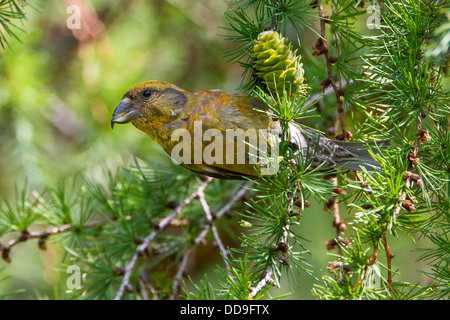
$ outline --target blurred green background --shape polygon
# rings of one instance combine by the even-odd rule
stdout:
[[[134,157],[149,158],[162,150],[144,134],[131,126],[118,126],[112,131],[110,125],[111,113],[126,91],[140,82],[153,79],[168,81],[190,91],[213,89],[235,92],[241,82],[242,69],[238,65],[227,62],[223,57],[225,51],[236,45],[229,41],[218,35],[225,32],[218,27],[224,25],[225,2],[218,0],[131,0],[112,1],[106,0],[63,1],[50,0],[33,2],[34,9],[26,6],[27,18],[20,26],[25,32],[17,32],[21,42],[9,38],[12,51],[7,49],[0,51],[0,196],[5,199],[13,199],[16,189],[21,190],[25,185],[34,190],[40,190],[80,174],[85,174],[91,178],[101,180],[106,171],[127,166]],[[56,245],[50,245],[46,251],[39,250],[34,240],[13,247],[10,264],[0,260],[0,278],[11,276],[0,284],[0,294],[17,289],[26,289],[24,293],[12,295],[8,298],[57,297],[64,289],[66,274],[58,269],[64,251]],[[334,236],[333,217],[324,211],[322,204],[317,203],[303,213],[299,233],[311,241],[303,243],[311,253],[307,256],[308,262],[316,267],[317,276],[324,272],[333,257],[328,254],[324,242]],[[400,240],[389,242],[395,255],[394,266],[401,271],[396,280],[406,280],[412,283],[424,280],[420,272],[421,264],[414,263],[419,253],[413,250],[420,246],[400,235]],[[306,78],[316,75],[310,83],[314,94],[321,80],[317,75],[325,72],[322,59],[311,59],[310,52],[316,38],[309,30],[304,39],[302,51]],[[69,30],[66,23],[70,15],[65,10],[71,3],[82,7],[83,23],[80,30]],[[311,277],[300,273],[295,298],[312,298],[310,291],[314,282]],[[274,296],[290,290],[286,283],[281,290],[273,291]],[[341,213],[344,220],[352,219],[350,214]],[[202,273],[208,269],[197,268]]]

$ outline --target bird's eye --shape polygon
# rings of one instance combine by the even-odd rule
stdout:
[[[145,97],[149,97],[151,95],[151,91],[150,90],[146,90],[143,92],[143,96]]]

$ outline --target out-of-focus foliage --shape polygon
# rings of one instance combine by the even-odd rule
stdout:
[[[21,28],[25,31],[15,30],[22,43],[10,37],[9,42],[11,49],[0,51],[0,129],[1,133],[0,148],[0,190],[3,195],[11,195],[15,183],[23,184],[25,177],[31,187],[54,183],[62,177],[87,170],[94,175],[123,163],[128,155],[147,156],[153,151],[153,145],[147,137],[130,127],[122,127],[112,131],[109,122],[112,111],[127,90],[142,81],[153,79],[170,81],[190,90],[224,88],[232,91],[236,86],[232,68],[221,58],[224,42],[216,33],[223,14],[224,5],[215,1],[198,1],[193,5],[183,1],[135,1],[40,1],[34,4],[35,10],[29,6],[22,8],[28,16]],[[71,3],[79,3],[82,8],[82,24],[80,30],[68,30],[66,22],[73,12],[66,13],[66,8]]]

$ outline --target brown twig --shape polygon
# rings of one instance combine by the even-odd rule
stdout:
[[[190,257],[193,251],[192,247],[188,247],[184,250],[183,257],[183,258],[179,265],[178,270],[174,278],[174,281],[172,285],[172,293],[170,297],[169,296],[169,300],[174,300],[176,297],[181,286],[182,279],[185,274]]]
[[[237,202],[243,198],[248,193],[248,189],[245,185],[244,187],[240,189],[226,205],[216,213],[216,219],[220,219],[225,213],[229,212],[232,206]],[[202,231],[196,238],[194,241],[195,246],[196,245],[202,244],[205,242],[205,238],[208,233],[209,233],[210,229],[210,225],[208,224],[207,223]]]
[[[341,225],[341,220],[339,210],[338,201],[338,197],[334,195],[330,201],[332,206],[327,209],[331,209],[334,215],[333,224],[333,225],[336,229],[336,241],[339,241],[340,237],[340,234],[342,230]],[[337,177],[332,177],[332,182],[335,187],[334,189],[337,189]],[[342,251],[340,246],[338,246],[338,254],[341,255]]]
[[[357,179],[360,183],[361,187],[362,188],[364,193],[368,196],[372,195],[371,194],[371,192],[367,189],[368,185],[363,179],[359,173],[359,172],[356,171],[354,172]]]

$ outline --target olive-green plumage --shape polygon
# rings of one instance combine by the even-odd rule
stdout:
[[[279,138],[280,131],[279,122],[270,118],[264,110],[264,104],[259,99],[250,99],[246,96],[216,91],[189,92],[169,83],[161,81],[146,81],[127,91],[112,115],[111,124],[132,122],[135,127],[146,133],[162,147],[169,155],[178,154],[183,156],[182,166],[195,172],[219,178],[232,179],[240,179],[244,177],[256,178],[259,173],[251,159],[255,150],[250,147],[252,139],[260,139],[259,131],[269,132],[264,143],[273,146],[273,142]],[[311,131],[301,131],[295,126],[291,126],[292,142],[299,151],[313,158],[311,168],[322,165],[323,169],[342,167],[351,170],[358,170],[360,165],[370,168],[377,165],[370,156],[365,148],[360,144],[336,142]],[[222,147],[211,150],[212,142],[217,143],[218,134],[223,137],[222,144],[214,144]],[[227,135],[230,131],[244,133],[229,140]],[[182,139],[180,132],[189,134],[192,139]],[[196,135],[199,131],[201,136],[200,145],[196,145]],[[201,158],[206,154],[213,159]],[[180,146],[184,146],[183,152],[179,152]],[[246,140],[247,144],[243,142],[238,140]]]

